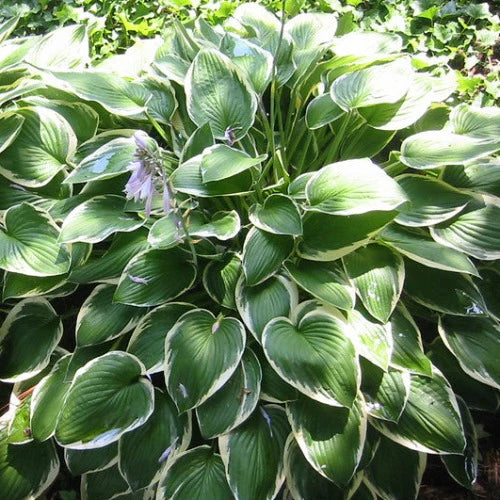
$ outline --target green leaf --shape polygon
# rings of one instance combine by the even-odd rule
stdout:
[[[258,204],[251,207],[249,214],[250,221],[259,229],[275,234],[290,235],[296,236],[302,234],[302,224],[300,212],[295,202],[288,196],[280,194],[272,194],[266,198],[262,205]]]
[[[366,124],[353,129],[343,142],[341,150],[340,159],[344,160],[369,158],[373,157],[384,150],[390,143],[396,132],[375,129]]]
[[[457,400],[464,428],[466,443],[463,455],[453,455],[441,456],[441,459],[450,475],[460,484],[466,488],[472,490],[473,486],[477,479],[478,473],[478,437],[476,431],[475,425],[468,407],[462,399],[458,398]]]
[[[121,474],[116,464],[101,471],[83,475],[81,479],[81,486],[82,498],[86,500],[106,500],[110,498],[115,498],[120,494],[124,494],[130,491],[129,486]]]
[[[75,152],[77,144],[77,139],[69,123],[59,114],[52,110],[42,107],[19,109],[15,115],[25,119],[21,129],[9,147],[0,154],[0,173],[9,180],[27,187],[40,187],[49,183],[54,176],[66,166]]]
[[[79,450],[67,448],[64,449],[64,455],[67,466],[72,475],[77,476],[90,472],[96,472],[107,468],[115,464],[118,459],[118,443],[115,442],[105,446],[93,449],[83,450]]]
[[[89,43],[86,26],[77,24],[53,30],[38,41],[38,42],[30,51],[25,61],[35,66],[46,68],[63,70],[82,67],[89,62]]]
[[[110,246],[103,255],[89,259],[82,265],[73,269],[68,280],[75,283],[87,283],[99,281],[105,281],[119,277],[130,260],[137,255],[149,248],[147,241],[148,232],[144,229],[140,229],[131,233],[117,233],[112,241]]]
[[[84,302],[78,314],[76,321],[76,343],[78,347],[96,344],[108,341],[121,335],[134,328],[143,313],[142,309],[112,302],[116,287],[112,285],[100,285],[95,288]]]
[[[231,309],[236,309],[235,295],[237,282],[240,275],[242,266],[240,258],[237,254],[228,253],[219,261],[212,261],[206,267],[203,274],[203,284],[206,291],[213,300],[224,307]]]
[[[453,130],[457,134],[461,134],[482,139],[486,139],[496,141],[500,135],[500,112],[498,108],[494,107],[487,107],[477,108],[463,103],[451,110],[450,117],[450,124]]]
[[[453,165],[445,167],[441,177],[443,181],[459,189],[469,190],[481,193],[491,194],[500,198],[500,163],[496,158],[478,161],[464,166],[458,165]]]
[[[314,130],[322,127],[340,118],[344,113],[343,109],[338,106],[332,99],[330,94],[328,93],[316,97],[309,103],[306,109],[306,113],[305,118],[308,129]]]
[[[71,383],[71,378],[67,378],[68,367],[71,359],[71,355],[67,355],[56,362],[50,373],[43,378],[36,386],[32,395],[30,415],[32,437],[38,441],[44,441],[54,434],[60,412]]]
[[[401,147],[401,155],[400,160],[407,166],[417,169],[433,169],[444,165],[465,164],[471,161],[490,155],[500,148],[500,143],[486,139],[479,139],[471,136],[455,134],[448,131],[439,130],[441,131],[432,130],[419,133],[406,138]]]
[[[389,323],[381,324],[374,322],[367,318],[367,313],[364,314],[358,310],[353,310],[348,312],[348,323],[351,328],[347,330],[349,337],[355,346],[358,353],[385,371],[387,371],[391,357],[393,346],[393,341],[391,333],[391,326]]]
[[[303,238],[298,247],[298,253],[301,257],[312,260],[327,261],[335,260],[368,243],[369,239],[391,221],[395,216],[397,212],[381,212],[373,211],[365,214],[350,216],[336,216],[320,213],[312,213],[305,215],[303,222],[304,226]]]
[[[227,31],[221,39],[219,49],[223,54],[230,58],[232,63],[242,72],[257,94],[261,94],[265,91],[271,80],[273,60],[272,54],[246,39],[240,38]]]
[[[404,97],[395,103],[387,103],[361,108],[360,113],[370,126],[382,130],[400,130],[410,126],[425,114],[434,99],[432,91],[432,86],[426,74],[425,75],[415,77]]]
[[[158,500],[198,498],[211,498],[219,500],[232,500],[233,498],[224,473],[224,467],[220,455],[215,454],[209,446],[203,445],[192,449],[177,456],[168,469],[166,474],[159,483],[156,497]]]
[[[358,159],[339,162],[323,167],[311,177],[306,186],[307,201],[309,205],[308,209],[334,215],[351,215],[364,213],[377,210],[393,210],[407,200],[406,195],[393,179],[388,176],[383,170],[368,159]]]
[[[266,159],[266,155],[262,155],[254,159],[246,153],[238,149],[232,148],[223,144],[217,144],[205,149],[202,155],[201,168],[201,174],[204,183],[217,181],[231,177],[258,165]]]
[[[0,429],[0,490],[4,496],[10,500],[23,500],[27,498],[38,498],[58,476],[60,463],[53,441],[48,441],[41,443],[34,441],[20,445],[7,443],[5,429]]]
[[[108,73],[92,70],[74,71],[70,72],[56,71],[47,72],[43,75],[50,84],[64,91],[74,94],[84,100],[96,102],[103,106],[108,112],[121,116],[129,116],[135,118],[147,118],[144,113],[147,101],[151,94],[144,86],[139,83],[129,81],[115,73]]]
[[[332,99],[343,109],[347,111],[353,109],[385,103],[395,103],[405,96],[411,84],[413,74],[410,58],[399,58],[392,62],[384,64],[373,66],[343,75],[336,79],[332,85],[330,91]]]
[[[354,401],[359,384],[359,367],[354,347],[347,333],[348,326],[334,316],[312,312],[304,316],[296,327],[288,318],[278,317],[267,323],[262,336],[262,342],[265,354],[271,365],[284,380],[311,398],[328,405],[350,407]]]
[[[99,116],[97,112],[87,104],[76,102],[70,102],[47,99],[33,96],[22,100],[27,104],[34,106],[38,106],[54,110],[66,119],[75,133],[79,144],[91,139],[95,136],[99,122]]]
[[[354,307],[355,299],[355,290],[350,284],[343,270],[337,263],[331,262],[313,262],[305,260],[301,260],[296,263],[288,262],[284,266],[294,281],[302,288],[318,299],[343,310],[350,310]]]
[[[439,333],[445,345],[457,359],[464,371],[471,377],[496,389],[500,389],[500,371],[496,354],[500,329],[498,325],[489,319],[477,318],[458,318],[457,317],[440,317],[439,324]]]
[[[299,447],[292,433],[287,440],[284,453],[285,461],[286,484],[290,491],[293,499],[314,500],[321,499],[340,500],[344,500],[344,492],[331,481],[318,473],[307,461]]]
[[[380,234],[381,240],[397,250],[405,256],[418,263],[429,267],[446,271],[467,273],[477,277],[478,273],[475,267],[466,255],[454,249],[444,247],[440,244],[429,238],[423,233],[411,230],[392,224],[384,229]]]
[[[367,361],[361,363],[362,375],[362,381],[361,388],[366,401],[366,406],[368,413],[371,417],[394,422],[398,421],[407,401],[410,385],[410,376],[408,372],[401,372],[390,368],[385,372],[375,365]]]
[[[26,203],[22,203],[7,210],[4,217],[4,230],[0,229],[0,268],[12,272],[34,276],[49,276],[65,274],[69,270],[70,264],[70,256],[64,245],[58,244],[59,230],[52,218],[44,211],[36,208]]]
[[[472,378],[463,371],[458,361],[455,357],[444,344],[439,336],[432,342],[428,355],[434,365],[438,367],[449,381],[455,393],[461,396],[466,401],[469,408],[496,413],[500,407],[500,393],[492,387],[484,384]]]
[[[262,372],[256,355],[248,348],[243,354],[240,363],[230,378],[217,392],[198,407],[196,411],[201,433],[207,439],[213,438],[230,431],[242,423],[253,413],[259,400]]]
[[[162,463],[168,458],[173,457],[177,453],[188,447],[191,436],[191,417],[190,413],[178,416],[176,407],[169,397],[158,389],[154,391],[155,407],[153,412],[146,422],[140,427],[123,435],[119,441],[119,470],[133,491],[146,487],[158,479],[162,470]]]
[[[342,259],[349,278],[354,284],[361,301],[371,315],[383,323],[387,322],[399,299],[403,287],[404,275],[404,266],[402,258],[387,248],[379,245],[369,245],[353,251]]]
[[[212,313],[206,310],[199,309],[185,313],[168,333],[165,343],[165,378],[168,391],[181,412],[198,406],[220,389],[229,379],[237,367],[243,353],[246,336],[243,324],[238,320],[234,318],[215,317]]]
[[[424,354],[420,332],[416,324],[411,316],[401,303],[391,315],[391,321],[393,344],[393,350],[390,364],[416,374],[432,376],[432,369],[430,361]]]
[[[372,489],[382,498],[407,499],[416,499],[418,495],[422,478],[426,464],[426,455],[412,450],[398,444],[382,436],[376,453],[366,472],[364,477]]]
[[[127,352],[134,355],[143,363],[146,368],[146,373],[157,373],[162,371],[165,358],[164,352],[166,335],[169,331],[183,314],[193,309],[193,305],[181,302],[170,302],[154,309],[144,316],[136,327],[129,341],[127,348]]]
[[[405,288],[406,293],[415,301],[429,308],[443,313],[461,316],[484,315],[487,307],[479,291],[472,281],[469,276],[425,267],[407,260],[405,264],[406,269]],[[430,282],[433,286],[429,287]]]
[[[400,209],[400,214],[396,217],[395,221],[399,224],[407,226],[430,226],[442,222],[451,218],[463,210],[463,208],[473,199],[467,195],[438,180],[420,175],[413,175],[410,174],[401,176],[396,179],[399,184],[409,198],[409,203],[404,205]]]
[[[252,416],[241,425],[230,432],[219,437],[219,447],[230,487],[236,498],[243,500],[253,500],[257,498],[270,500],[276,496],[284,480],[283,454],[285,442],[290,431],[284,410],[276,405],[266,405],[255,410]]]
[[[340,57],[345,56],[370,57],[374,60],[381,59],[391,54],[397,54],[401,52],[402,48],[402,41],[401,37],[393,33],[383,33],[367,31],[354,31],[343,36],[337,37],[333,40],[333,44],[332,48],[335,54]]]
[[[194,157],[202,154],[205,149],[214,145],[214,139],[209,124],[206,123],[195,130],[186,142],[182,150],[179,162],[181,164]]]
[[[363,399],[358,397],[350,409],[328,406],[301,396],[298,401],[287,404],[287,414],[296,440],[306,459],[317,472],[332,481],[340,487],[345,487],[352,478],[361,459],[366,435],[367,417]]]
[[[411,375],[410,393],[404,410],[397,424],[378,420],[370,421],[375,428],[397,443],[408,448],[426,453],[461,454],[465,446],[462,424],[458,407],[455,397],[447,381],[435,368],[432,378],[415,375]]]
[[[94,359],[77,371],[65,401],[56,430],[56,438],[59,444],[65,447],[77,449],[99,448],[118,440],[123,434],[144,424],[154,410],[154,397],[152,384],[142,376],[144,367],[135,357],[121,351],[113,351]]]
[[[106,195],[102,196],[97,196],[77,206],[66,218],[61,229],[60,241],[67,243],[79,241],[90,243],[97,243],[104,240],[110,235],[116,232],[132,232],[145,223],[145,221],[132,214],[125,213],[124,211],[126,200],[121,197],[113,195]]]
[[[431,228],[431,236],[439,243],[445,246],[468,254],[482,260],[494,260],[500,258],[500,251],[498,243],[500,236],[500,207],[495,205],[487,205],[479,208],[474,207],[450,220]]]
[[[136,150],[135,142],[130,138],[119,137],[106,143],[91,153],[83,159],[64,181],[66,184],[73,184],[96,180],[111,178],[126,172],[133,159],[133,155]]]
[[[253,286],[261,283],[277,272],[286,258],[290,255],[293,247],[293,239],[289,236],[281,235],[277,235],[252,227],[248,233],[243,248],[243,270],[245,274],[247,285]]]
[[[169,250],[151,250],[143,252],[132,259],[127,265],[121,277],[113,301],[136,306],[149,306],[158,305],[173,299],[192,287],[196,276],[196,268],[188,259],[188,255],[177,249]]]
[[[297,304],[298,300],[298,292],[296,286],[288,279],[279,275],[272,277],[260,284],[255,286],[249,286],[242,274],[236,285],[235,300],[238,311],[243,321],[254,337],[260,342],[264,328],[269,321],[277,317],[288,317]]]
[[[0,116],[0,153],[10,146],[15,139],[18,135],[22,127],[25,120],[23,116],[16,114],[10,114],[6,113],[1,115]]]
[[[209,197],[237,195],[241,195],[249,192],[252,182],[252,177],[250,171],[246,170],[232,177],[219,181],[207,183],[203,183],[201,168],[203,154],[191,158],[176,169],[173,173],[170,179],[174,188],[180,192],[199,197]]]
[[[224,139],[227,128],[233,129],[236,140],[244,137],[253,123],[257,105],[257,101],[255,95],[237,68],[228,57],[213,49],[202,49],[195,58],[186,76],[185,87],[188,113],[193,122],[200,126],[208,122],[216,139]]]
[[[31,298],[18,302],[9,312],[0,329],[0,381],[11,383],[29,379],[43,370],[49,363],[51,354],[57,346],[63,334],[63,328],[60,318],[47,300],[43,298]]]

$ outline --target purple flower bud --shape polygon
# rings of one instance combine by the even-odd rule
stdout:
[[[147,141],[148,137],[146,133],[142,131],[136,131],[133,136],[134,140],[136,144],[137,148],[144,150],[147,149],[147,145],[148,145]]]

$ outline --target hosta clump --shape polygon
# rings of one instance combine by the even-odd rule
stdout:
[[[163,40],[143,43],[143,58],[113,57],[98,66],[87,67],[88,42],[81,26],[63,28],[45,37],[3,41],[1,54],[0,179],[0,266],[3,270],[3,322],[0,332],[0,377],[11,400],[1,419],[0,489],[6,498],[37,496],[65,469],[80,478],[84,498],[271,498],[416,497],[428,454],[440,454],[447,470],[461,485],[470,488],[476,479],[477,441],[470,410],[497,411],[500,376],[494,356],[498,343],[497,259],[499,255],[499,113],[495,108],[448,107],[443,102],[454,88],[451,82],[414,69],[397,36],[363,32],[338,35],[335,15],[303,14],[282,23],[259,5],[240,5],[224,28],[214,29],[200,19],[189,27],[174,23]],[[55,447],[65,448],[62,465]]]

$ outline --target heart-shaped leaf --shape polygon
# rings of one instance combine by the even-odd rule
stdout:
[[[289,319],[279,317],[272,320],[266,325],[262,337],[262,343],[267,359],[280,376],[287,382],[311,398],[328,405],[350,407],[355,399],[359,383],[359,366],[354,347],[347,332],[348,326],[336,318],[329,315],[312,312],[304,316],[296,327]]]
[[[109,445],[93,449],[80,450],[68,448],[64,448],[64,455],[66,464],[70,472],[75,476],[81,475],[90,472],[95,472],[103,470],[114,465],[118,460],[118,442],[114,442]]]
[[[391,211],[373,211],[368,213],[351,216],[336,216],[320,213],[310,213],[305,216],[303,222],[303,238],[298,247],[298,254],[306,259],[324,261],[331,261],[339,258],[366,244],[372,235],[373,236],[393,219],[398,213]]]
[[[228,432],[242,423],[252,414],[259,400],[262,372],[256,356],[251,350],[245,350],[240,363],[226,384],[196,409],[199,424],[202,435],[207,439],[215,437]]]
[[[118,440],[123,434],[144,424],[154,410],[154,397],[152,384],[142,376],[145,367],[133,356],[119,351],[113,351],[94,359],[78,370],[65,400],[56,430],[56,440],[64,447],[79,449],[99,448]]]
[[[138,255],[128,263],[120,279],[114,298],[115,302],[139,306],[152,306],[167,302],[181,294],[191,287],[196,277],[196,270],[192,263],[188,261],[188,255],[179,250],[173,249],[169,250],[149,250]]]
[[[489,319],[477,318],[461,318],[444,316],[439,319],[439,333],[444,343],[456,358],[465,372],[471,377],[495,388],[500,390],[500,372],[496,353],[500,331],[500,327]]]
[[[334,81],[330,91],[332,99],[343,109],[347,110],[385,103],[394,103],[400,100],[407,93],[411,83],[413,75],[410,58],[399,58],[392,62],[373,66],[343,75]]]
[[[169,397],[158,389],[155,389],[155,407],[153,412],[146,422],[140,427],[123,435],[119,442],[119,470],[133,491],[149,486],[160,475],[162,462],[188,447],[191,436],[191,417],[190,413],[178,416],[176,407]]]
[[[486,206],[469,210],[448,221],[431,228],[431,235],[440,244],[465,253],[482,260],[494,260],[500,258],[500,252],[498,244],[500,236],[500,207],[495,205],[488,205]]]
[[[344,114],[344,110],[337,105],[331,98],[330,94],[323,94],[323,95],[315,97],[307,106],[305,118],[308,129],[314,130],[322,127],[338,119]]]
[[[382,498],[397,498],[406,499],[417,498],[420,487],[421,480],[426,466],[426,455],[412,450],[398,444],[385,437],[382,436],[376,453],[365,473],[365,478],[372,489]]]
[[[350,409],[328,406],[301,396],[296,402],[287,403],[287,414],[296,440],[305,457],[318,473],[332,481],[340,487],[345,487],[353,476],[361,459],[366,435],[367,423],[367,417],[363,399],[358,397]]]
[[[203,273],[203,284],[207,292],[214,301],[227,308],[236,309],[235,295],[237,282],[240,275],[242,266],[240,258],[237,254],[228,253],[221,261],[213,261],[208,264]]]
[[[228,480],[233,495],[242,500],[251,500],[258,498],[269,500],[275,497],[284,480],[283,455],[285,442],[290,431],[284,410],[276,405],[266,405],[255,410],[252,416],[241,425],[230,432],[219,437],[218,441]]]
[[[288,262],[284,266],[294,281],[302,288],[318,299],[343,310],[350,310],[354,307],[355,297],[355,290],[350,284],[343,270],[338,264],[331,262],[313,262],[305,260],[301,260],[296,263]]]
[[[400,224],[407,226],[430,226],[442,222],[451,218],[463,209],[472,198],[463,193],[442,182],[429,177],[425,177],[421,175],[409,175],[400,176],[396,180],[409,198],[409,203],[403,206],[399,209],[401,213],[396,217],[395,221]]]
[[[465,446],[462,424],[456,398],[447,381],[438,370],[434,369],[432,378],[415,375],[411,375],[410,393],[404,410],[397,424],[379,420],[372,420],[371,423],[381,432],[395,442],[408,448],[426,453],[462,453]]]
[[[407,166],[417,169],[433,169],[444,165],[465,164],[471,161],[490,155],[500,148],[500,141],[494,141],[487,139],[480,139],[466,135],[461,135],[441,130],[433,130],[419,133],[406,138],[401,147],[401,155],[400,160]]]
[[[402,258],[385,247],[378,245],[368,245],[349,254],[342,259],[349,277],[354,284],[363,304],[372,316],[384,323],[388,320],[399,299],[403,287],[404,275],[404,266]]]
[[[224,500],[232,500],[233,496],[227,482],[221,457],[213,452],[209,446],[204,445],[192,449],[179,455],[168,469],[166,474],[159,484],[156,499],[165,500],[173,498],[210,498]]]
[[[406,229],[395,224],[392,224],[384,229],[380,234],[381,239],[407,257],[419,263],[429,267],[448,271],[468,273],[477,276],[477,270],[468,257],[461,252],[450,248],[446,248],[442,245],[432,240],[422,233]]]
[[[289,437],[285,446],[285,465],[286,483],[291,493],[293,498],[298,498],[306,500],[315,500],[319,498],[327,498],[331,500],[344,500],[344,492],[331,481],[318,473],[309,463],[304,456],[292,433]]]
[[[63,169],[75,152],[77,144],[77,139],[70,125],[59,113],[44,107],[36,107],[19,110],[16,115],[24,119],[21,129],[9,147],[0,154],[0,173],[9,180],[27,187],[38,187],[46,185],[57,173]]]
[[[247,327],[257,340],[260,342],[264,328],[269,321],[277,317],[289,317],[292,310],[296,307],[298,300],[298,292],[296,287],[291,281],[280,275],[274,276],[262,283],[256,286],[248,286],[243,275],[242,275],[238,281],[236,288],[235,299],[238,310],[242,319]]]
[[[51,217],[44,211],[26,203],[22,203],[7,210],[4,220],[4,230],[0,230],[0,268],[10,271],[31,276],[50,276],[66,274],[70,267],[70,256],[65,246],[58,243],[59,229]]]
[[[24,119],[21,115],[13,114],[9,114],[5,113],[5,114],[0,115],[0,153],[6,149],[15,139],[18,135],[23,125]]]
[[[474,107],[464,103],[453,108],[450,114],[450,124],[456,134],[462,134],[482,139],[498,140],[500,133],[500,113],[497,107]]]
[[[191,118],[199,127],[208,122],[216,139],[225,139],[225,135],[228,128],[232,130],[236,139],[243,138],[253,123],[257,105],[257,101],[255,95],[234,64],[226,56],[214,49],[203,49],[196,56],[186,76],[185,84],[187,108]]]
[[[302,235],[302,225],[301,216],[298,208],[294,201],[289,197],[281,194],[274,194],[267,197],[262,205],[256,205],[252,207],[249,213],[250,220],[254,225],[260,229],[274,234],[291,235]]]
[[[133,155],[136,150],[136,145],[133,139],[120,137],[111,140],[86,156],[69,175],[64,182],[68,184],[73,184],[115,177],[126,172],[133,159]]]
[[[188,311],[195,307],[190,304],[179,302],[170,302],[154,309],[142,318],[133,333],[128,343],[127,352],[134,355],[145,365],[147,373],[157,373],[163,370],[164,359],[165,339],[167,334],[181,316]]]
[[[404,306],[400,304],[393,313],[390,320],[392,329],[393,349],[391,360],[391,364],[395,366],[416,374],[432,376],[432,370],[430,361],[424,354],[420,332],[415,322]]]
[[[410,384],[410,377],[409,372],[402,372],[390,369],[385,372],[373,364],[367,361],[363,361],[361,365],[362,373],[362,381],[361,388],[366,401],[366,407],[369,415],[375,418],[397,422],[406,404],[409,392]]]
[[[237,367],[243,353],[246,336],[243,324],[238,319],[221,317],[217,318],[208,311],[199,309],[185,313],[169,332],[165,342],[165,378],[168,391],[181,412],[198,406],[220,389],[229,379]]]
[[[379,210],[392,210],[406,201],[406,196],[404,192],[393,179],[386,174],[383,170],[368,159],[358,159],[339,162],[323,167],[311,177],[306,186],[306,194],[309,205],[308,209],[334,215],[354,215]]]
[[[233,148],[223,144],[217,144],[204,150],[202,155],[201,170],[202,179],[204,183],[212,182],[222,180],[226,178],[234,176],[242,172],[258,165],[267,158],[265,155],[253,158],[241,150]]]
[[[107,341],[117,337],[132,329],[143,314],[143,310],[122,304],[112,302],[115,291],[115,286],[109,285],[101,285],[95,288],[83,304],[78,314],[76,322],[76,342],[77,346],[91,345]]]
[[[97,243],[105,239],[110,235],[116,232],[131,232],[143,225],[145,221],[140,219],[133,214],[124,213],[125,204],[126,200],[122,197],[109,195],[95,197],[77,206],[66,218],[61,229],[60,240],[66,243],[80,241],[80,242]]]
[[[290,255],[293,247],[293,241],[292,237],[284,235],[277,235],[252,227],[246,237],[243,249],[243,268],[246,278],[246,283],[251,286],[261,283],[277,272],[286,258]]]
[[[348,312],[348,324],[352,327],[348,330],[351,339],[360,355],[367,359],[385,371],[387,371],[391,357],[393,346],[390,323],[382,324],[372,321],[364,311],[364,313],[359,310],[353,310]]]
[[[422,266],[411,261],[405,261],[406,273],[405,290],[412,299],[421,304],[432,309],[443,313],[461,316],[484,315],[487,308],[479,291],[468,275],[463,275]],[[429,283],[433,283],[433,287],[428,287]]]
[[[17,303],[9,312],[0,329],[0,380],[7,382],[16,382],[28,379],[40,372],[49,364],[51,354],[57,346],[63,334],[63,328],[60,318],[47,300],[43,298],[30,298]]]
[[[11,499],[37,498],[44,492],[55,479],[59,472],[60,463],[53,441],[48,441],[41,443],[34,441],[24,444],[8,444],[6,433],[3,429],[0,435],[0,490],[5,497]]]

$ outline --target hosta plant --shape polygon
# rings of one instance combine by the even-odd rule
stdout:
[[[65,470],[80,477],[82,498],[240,498],[416,498],[428,454],[438,454],[456,482],[471,489],[477,474],[477,436],[470,409],[496,412],[500,380],[497,359],[500,310],[495,290],[498,274],[500,217],[499,110],[445,105],[455,82],[416,70],[397,36],[361,31],[338,37],[336,15],[302,14],[283,22],[257,4],[241,4],[221,29],[199,20],[190,27],[174,22],[161,43],[153,40],[93,67],[89,61],[85,27],[66,27],[39,38],[7,39],[14,23],[0,26],[0,179],[2,303],[0,338],[0,381],[9,400],[0,420],[0,492],[8,499],[37,497]]]

